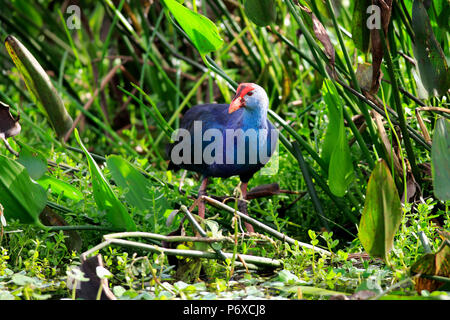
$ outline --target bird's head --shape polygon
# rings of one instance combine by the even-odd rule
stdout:
[[[266,93],[264,89],[258,85],[253,83],[241,83],[237,89],[236,94],[231,103],[228,110],[229,114],[234,112],[239,109],[244,107],[249,110],[254,110],[262,108],[268,108],[269,101]]]

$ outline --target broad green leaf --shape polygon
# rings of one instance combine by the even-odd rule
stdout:
[[[261,27],[267,26],[275,22],[276,16],[276,5],[274,0],[245,0],[244,5],[244,9],[246,14],[251,21],[257,25]]]
[[[135,167],[125,160],[118,156],[112,155],[107,158],[107,162],[108,168],[111,172],[113,179],[117,184],[120,187],[125,191],[125,199],[132,205],[143,211],[149,209],[151,206],[151,197],[149,193],[153,189],[153,184],[140,173]]]
[[[415,36],[415,41],[412,45],[415,58],[416,58],[421,80],[423,85],[430,96],[441,96],[445,94],[450,87],[450,75],[446,59],[443,51],[433,32],[429,17],[422,1],[420,0],[414,0],[412,11],[412,26]]]
[[[25,167],[19,163],[8,158],[0,155],[0,203],[3,207],[3,213],[6,219],[18,219],[21,223],[30,224],[42,225],[39,220],[39,216],[46,205],[47,199],[47,195],[44,189],[36,183],[32,181]]]
[[[343,117],[339,111],[340,103],[335,95],[333,91],[330,92],[334,87],[332,83],[328,80],[324,80],[323,84],[322,89],[324,100],[327,106],[328,112],[328,123],[322,148],[321,157],[329,167],[331,156],[336,145],[336,141],[340,131],[340,122],[343,121]]]
[[[35,58],[22,43],[13,36],[9,35],[5,41],[5,45],[9,54],[17,67],[23,78],[29,91],[30,91],[36,102],[45,112],[49,119],[51,124],[59,137],[62,138],[71,127],[73,122],[65,107],[63,102],[53,85],[47,74]]]
[[[202,56],[210,52],[216,51],[223,45],[223,41],[219,34],[217,27],[213,22],[204,16],[190,10],[175,0],[163,0],[164,3],[170,11],[196,47]]]
[[[371,0],[356,0],[354,4],[352,24],[351,29],[352,35],[352,39],[356,47],[363,52],[367,52],[369,47],[370,35],[370,31],[367,27],[367,20],[369,16],[367,13],[367,8],[372,4]]]
[[[354,178],[354,172],[350,151],[347,140],[345,134],[343,121],[342,120],[339,136],[336,142],[336,145],[333,151],[330,161],[328,178],[330,190],[332,193],[339,197],[343,197]]]
[[[434,192],[437,198],[443,201],[450,200],[450,121],[440,117],[437,121],[432,144],[432,150],[431,154],[432,158],[432,173]]]
[[[354,177],[354,171],[349,148],[345,132],[343,113],[343,107],[342,102],[333,83],[329,80],[325,80],[323,85],[324,99],[327,105],[329,112],[329,123],[323,144],[322,157],[329,167],[328,174],[328,178],[330,190],[333,194],[340,197],[344,196],[348,188]]]
[[[51,193],[56,194],[75,201],[79,201],[84,199],[82,192],[77,189],[70,184],[63,181],[50,176],[45,175],[37,181],[41,186],[47,190],[49,189]]]
[[[402,217],[402,211],[400,199],[393,179],[389,170],[384,160],[380,160],[376,165],[369,179],[366,195],[365,203],[359,227],[359,238],[363,246],[367,253],[374,257],[379,257],[387,260],[390,251],[393,245],[394,236],[400,224]]]
[[[127,161],[116,155],[112,155],[107,158],[107,165],[116,184],[124,191],[126,202],[142,211],[149,211],[152,220],[150,224],[154,229],[154,231],[158,231],[159,224],[164,225],[164,223],[158,220],[164,219],[164,214],[169,206],[163,192],[158,189],[150,180],[145,178],[139,170]]]
[[[17,161],[24,166],[27,170],[30,176],[34,180],[38,180],[44,175],[47,170],[47,161],[45,157],[41,153],[26,145],[24,143],[18,142],[21,147],[19,154],[19,158]]]
[[[78,143],[84,152],[88,161],[91,178],[92,182],[94,198],[98,208],[106,213],[106,217],[113,227],[118,228],[122,228],[128,231],[132,231],[136,230],[136,226],[134,222],[131,218],[125,206],[118,200],[111,187],[103,175],[99,167],[85,147],[80,138],[77,129],[75,129],[74,133]]]

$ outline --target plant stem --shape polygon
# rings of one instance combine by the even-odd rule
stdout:
[[[297,160],[299,164],[302,174],[306,183],[308,192],[316,209],[319,214],[319,216],[325,229],[329,231],[330,229],[326,220],[323,219],[323,216],[325,216],[324,212],[313,183],[307,167],[300,148],[298,143],[295,140],[292,145],[296,154]]]
[[[123,231],[121,230],[116,228],[106,227],[91,225],[71,225],[67,226],[46,226],[46,229],[50,231],[64,231],[79,230],[100,231],[110,231],[108,232],[114,231],[112,232]]]
[[[391,80],[395,104],[398,117],[399,124],[403,137],[404,144],[410,165],[411,165],[412,173],[417,183],[421,184],[421,178],[419,170],[417,166],[414,152],[412,148],[411,142],[403,110],[399,93],[399,89],[395,73],[393,64],[389,50],[388,50],[386,41],[383,30],[380,30],[380,36],[382,40],[384,50],[384,54],[387,66],[388,73]]]

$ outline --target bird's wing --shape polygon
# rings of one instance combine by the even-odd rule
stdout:
[[[194,142],[194,121],[201,121],[202,130],[201,135],[208,129],[216,129],[223,132],[227,129],[240,127],[242,120],[242,110],[238,110],[230,114],[228,112],[229,104],[204,104],[194,106],[187,111],[183,116],[180,122],[180,129],[184,129],[189,131],[191,138],[192,150],[194,150],[193,146]],[[166,150],[166,154],[169,159],[173,148],[177,143],[177,142],[167,145]],[[174,170],[177,166],[170,162],[168,166]]]
[[[194,129],[194,121],[201,121],[203,131],[209,129],[215,129],[222,130],[239,127],[242,117],[242,110],[239,110],[231,114],[228,113],[229,104],[205,104],[195,106],[188,110],[184,115],[180,123],[180,128],[186,129],[192,133]]]

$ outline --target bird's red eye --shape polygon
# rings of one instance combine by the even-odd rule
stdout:
[[[253,94],[253,92],[251,91],[247,93],[248,96],[252,96]]]

